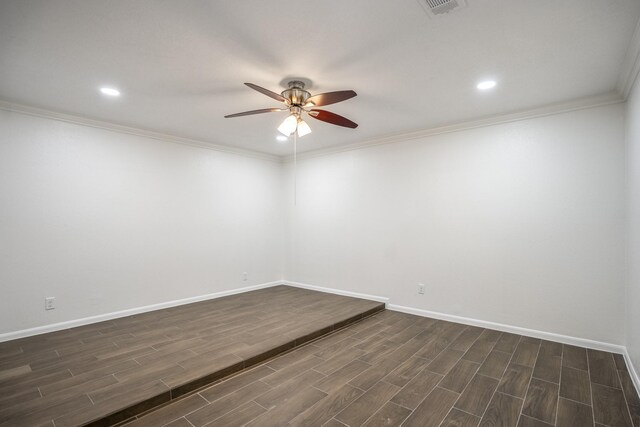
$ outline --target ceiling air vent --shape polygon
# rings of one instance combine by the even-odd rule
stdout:
[[[446,14],[452,11],[466,6],[466,0],[417,0],[429,15],[439,15]]]

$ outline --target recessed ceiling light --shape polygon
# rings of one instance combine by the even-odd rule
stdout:
[[[483,81],[477,84],[477,88],[480,90],[486,90],[494,88],[497,84],[497,82],[493,80],[486,80],[488,81]]]
[[[114,88],[108,87],[102,87],[101,89],[100,87],[100,92],[105,95],[115,97],[120,96],[120,91]]]
[[[281,142],[284,142],[288,140],[289,139],[285,136],[283,135],[279,135],[275,137],[277,138],[276,139]]]

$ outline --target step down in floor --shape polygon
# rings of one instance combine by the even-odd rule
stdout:
[[[204,387],[371,315],[385,308],[384,303],[324,293],[282,285],[236,295],[156,311],[8,342],[0,343],[0,379],[5,366],[28,366],[30,370],[0,382],[0,397],[4,392],[25,393],[25,399],[9,407],[0,406],[0,423],[15,426],[43,424],[50,420],[56,427],[85,425],[108,426],[117,424]],[[41,391],[42,395],[29,398],[31,389]]]

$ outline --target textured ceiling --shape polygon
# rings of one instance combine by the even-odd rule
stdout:
[[[416,0],[326,0],[322,1],[264,0],[220,1],[80,0],[0,0],[0,98],[11,101],[213,143],[280,155],[291,153],[291,143],[275,141],[276,128],[285,116],[280,113],[224,120],[223,115],[246,110],[277,106],[277,102],[245,87],[242,82],[252,82],[280,93],[284,79],[296,75],[312,80],[312,93],[353,88],[359,96],[325,108],[360,123],[358,130],[339,128],[311,119],[312,134],[299,140],[299,151],[318,149],[561,102],[613,91],[640,12],[638,0],[564,0],[560,1],[502,0],[469,0],[466,8],[436,18],[428,17]],[[105,84],[119,87],[124,95],[117,99],[106,99],[96,90]],[[486,77],[498,80],[498,88],[485,94],[477,91],[474,84]]]

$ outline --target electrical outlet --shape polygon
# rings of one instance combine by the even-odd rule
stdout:
[[[424,294],[425,292],[425,285],[423,284],[418,284],[417,290],[418,292],[418,294]]]
[[[248,274],[247,272],[243,272],[242,275],[242,281],[247,281],[248,279]]]
[[[51,310],[55,309],[55,297],[46,297],[45,300],[45,310]]]

